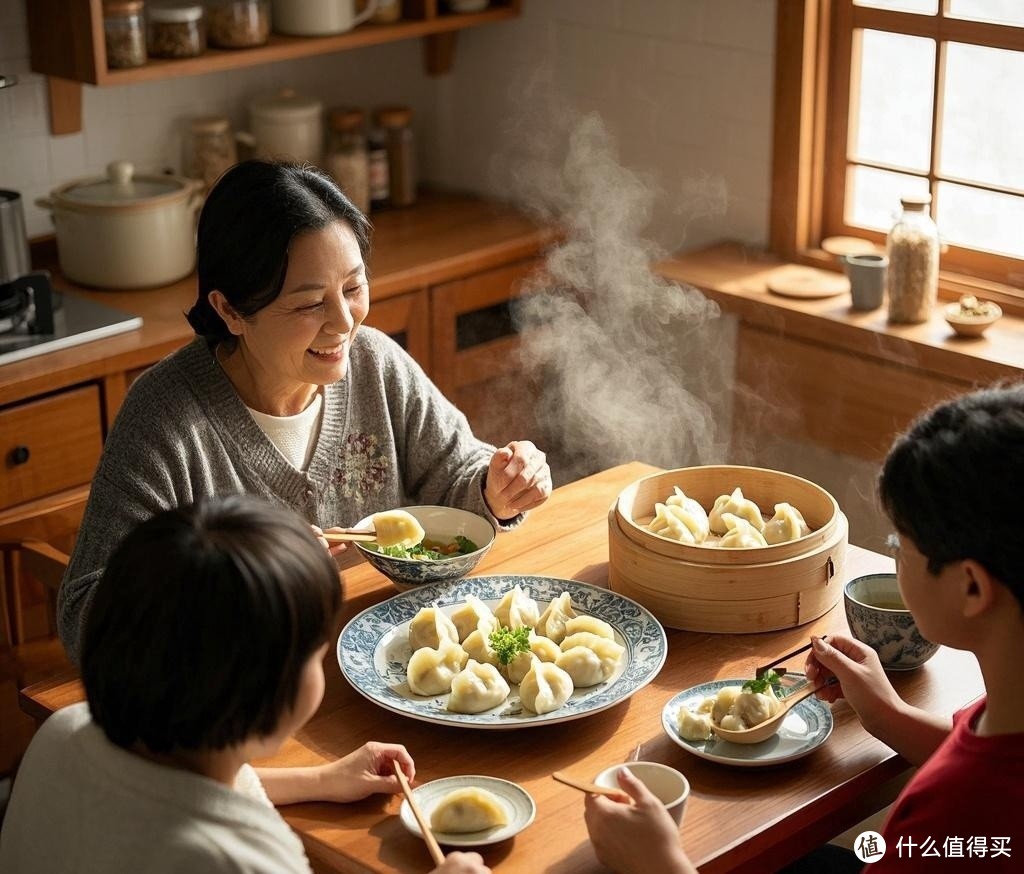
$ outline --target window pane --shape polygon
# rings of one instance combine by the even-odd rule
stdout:
[[[859,87],[854,83],[852,93],[856,102],[852,107],[850,140],[853,159],[925,172],[930,168],[930,157],[935,55],[935,40],[871,30],[863,30],[859,41],[861,52],[859,65],[855,62],[854,69],[860,68]]]
[[[937,222],[943,241],[953,244],[1023,258],[1024,254],[1024,198],[940,181],[938,185],[937,208]]]
[[[1019,26],[1024,25],[1024,4],[1019,0],[950,0],[948,15],[952,17],[963,18]]]
[[[1024,126],[1020,122],[1021,95],[1024,91],[1024,53],[956,43],[948,43],[941,135],[939,174],[998,187],[1024,189]]]
[[[923,13],[933,15],[937,12],[938,0],[855,0],[854,5],[897,11]]]
[[[926,194],[929,190],[927,179],[868,167],[852,166],[848,171],[846,209],[845,219],[848,224],[888,232],[901,210],[900,198],[904,196]]]

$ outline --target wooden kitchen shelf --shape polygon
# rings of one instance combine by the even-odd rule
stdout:
[[[459,30],[513,19],[520,15],[521,0],[492,0],[493,5],[478,13],[446,14],[439,11],[439,0],[404,0],[402,21],[386,25],[365,24],[347,33],[322,37],[294,37],[272,34],[266,45],[248,49],[226,50],[211,48],[199,57],[175,60],[151,59],[143,67],[108,70],[103,33],[102,0],[26,0],[32,71],[49,77],[51,132],[55,134],[73,133],[81,129],[81,85],[111,86],[210,73],[308,57],[420,37],[425,38],[424,57],[427,72],[435,76],[449,71],[454,55],[454,40]]]

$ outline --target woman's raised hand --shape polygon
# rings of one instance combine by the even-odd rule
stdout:
[[[513,441],[495,452],[488,467],[484,497],[489,508],[498,520],[508,520],[543,503],[552,493],[551,473],[544,454],[531,441]]]

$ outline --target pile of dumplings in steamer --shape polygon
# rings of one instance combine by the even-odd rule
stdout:
[[[664,503],[655,503],[655,517],[647,527],[652,533],[690,545],[717,546],[723,548],[756,548],[792,541],[811,533],[800,511],[788,503],[774,504],[775,514],[769,521],[765,521],[757,504],[744,496],[740,487],[717,498],[709,514],[698,501],[689,497],[677,486]],[[709,534],[722,535],[717,543],[709,540]]]
[[[529,593],[518,586],[506,593],[494,611],[472,594],[449,616],[436,606],[422,608],[410,622],[408,634],[412,654],[407,667],[407,682],[412,693],[426,697],[449,693],[447,710],[471,715],[498,707],[511,693],[511,685],[517,684],[522,707],[538,715],[554,711],[563,706],[577,688],[593,687],[612,678],[626,649],[616,641],[612,626],[596,617],[576,614],[567,591],[552,600],[543,613]],[[500,626],[512,629],[530,627],[529,651],[519,653],[506,665],[502,665],[489,637]]]

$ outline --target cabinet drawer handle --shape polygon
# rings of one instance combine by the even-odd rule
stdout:
[[[26,446],[20,445],[12,449],[9,456],[13,466],[15,466],[27,463],[30,457],[30,449]]]

